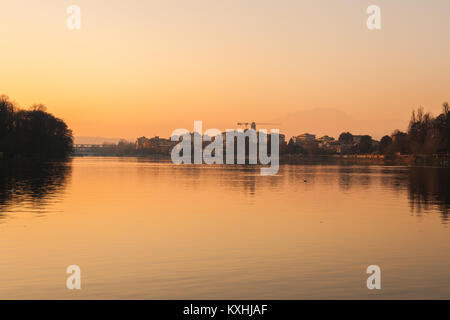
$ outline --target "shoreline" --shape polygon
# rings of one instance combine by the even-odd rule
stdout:
[[[320,164],[324,164],[373,165],[400,166],[416,166],[439,167],[447,168],[450,167],[450,156],[428,155],[396,155],[387,157],[383,155],[284,155],[286,156],[281,156],[280,163],[297,164],[306,164],[311,163]]]
[[[298,154],[296,155],[286,154],[280,156],[280,165],[286,164],[311,165],[329,164],[334,165],[374,165],[397,166],[414,166],[435,167],[450,168],[450,156],[436,155],[397,155],[386,157],[383,155],[304,155]],[[162,161],[171,161],[171,157],[168,155],[163,155],[159,154],[155,155],[110,155],[90,154],[88,155],[72,155],[71,158],[96,157],[108,157],[131,158],[137,158]]]

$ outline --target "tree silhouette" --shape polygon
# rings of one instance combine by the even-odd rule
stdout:
[[[362,136],[358,146],[359,152],[359,153],[363,154],[367,154],[372,152],[373,150],[372,141],[372,137],[368,135],[363,135],[365,136]]]
[[[349,144],[353,143],[353,135],[349,132],[345,132],[341,133],[338,140],[342,143]]]
[[[0,154],[11,157],[19,156],[63,157],[72,152],[73,146],[73,137],[72,132],[64,121],[55,117],[51,114],[46,112],[46,107],[42,105],[34,105],[28,110],[20,109],[3,94],[0,98]]]
[[[417,114],[414,110],[412,114],[408,129],[408,135],[411,151],[416,154],[424,154],[447,153],[450,149],[450,127],[449,106],[447,102],[443,104],[443,111],[439,116],[435,118],[428,113],[424,113],[422,106],[417,110]]]
[[[387,149],[392,143],[393,142],[391,137],[387,135],[384,135],[380,141],[379,148],[379,149],[381,153],[385,153]]]

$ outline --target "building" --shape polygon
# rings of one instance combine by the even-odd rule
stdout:
[[[334,138],[327,135],[326,135],[317,139],[318,145],[319,148],[325,151],[335,153],[333,152],[338,152],[335,150],[335,146],[337,146],[336,141]]]
[[[340,142],[335,140],[324,143],[323,143],[321,147],[326,150],[333,153],[341,153],[341,146],[342,146]]]
[[[335,139],[334,138],[327,135],[326,135],[324,136],[323,136],[317,139],[319,142],[320,143],[329,143],[333,141],[335,141]]]
[[[364,137],[364,135],[353,135],[353,143],[355,144],[359,144],[361,141],[362,137]]]
[[[141,151],[152,151],[156,153],[169,153],[172,148],[176,145],[176,142],[174,142],[169,139],[165,139],[158,137],[160,136],[156,136],[153,138],[149,139],[145,137],[141,137],[137,139],[136,144],[136,150]]]
[[[145,137],[141,137],[137,139],[136,144],[136,150],[141,150],[146,149],[150,147],[150,140]]]
[[[307,143],[311,143],[316,141],[316,135],[307,133],[305,133],[294,137],[294,139],[295,143],[300,144]]]

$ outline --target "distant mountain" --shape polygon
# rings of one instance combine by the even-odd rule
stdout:
[[[337,139],[340,133],[348,131],[354,134],[367,134],[376,139],[380,139],[383,135],[390,135],[395,129],[406,130],[407,126],[407,120],[391,119],[380,120],[375,118],[369,119],[355,118],[337,109],[329,108],[317,108],[313,109],[309,109],[289,114],[276,120],[281,123],[281,132],[286,133],[287,137],[307,133],[315,134],[319,136],[326,135],[333,136]]]

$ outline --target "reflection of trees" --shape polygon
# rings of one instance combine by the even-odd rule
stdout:
[[[450,170],[447,168],[411,168],[409,172],[409,180],[408,187],[411,209],[420,214],[424,211],[430,210],[431,207],[437,207],[441,213],[442,221],[447,222],[448,218],[450,203]]]
[[[409,197],[410,207],[417,215],[430,209],[441,212],[443,222],[447,222],[450,203],[450,189],[446,186],[450,185],[450,169],[440,168],[422,168],[387,166],[320,165],[282,165],[278,174],[274,176],[261,176],[260,166],[238,165],[188,165],[174,166],[169,161],[167,166],[154,166],[151,175],[147,176],[148,171],[144,170],[140,173],[143,179],[156,179],[163,170],[169,170],[171,177],[171,182],[183,186],[185,190],[194,192],[205,188],[205,180],[210,187],[215,187],[215,184],[232,192],[240,192],[247,196],[252,197],[262,190],[268,190],[280,193],[319,189],[323,186],[330,186],[338,188],[343,193],[355,191],[367,192],[367,197],[371,196],[370,191],[372,187],[388,193],[397,198]],[[289,192],[285,188],[290,188]],[[380,201],[384,201],[381,196]]]
[[[339,166],[337,170],[339,187],[344,191],[348,191],[353,187],[370,186],[372,178],[379,177],[381,184],[388,187],[392,192],[399,193],[407,189],[410,202],[411,210],[420,215],[424,211],[431,210],[437,208],[440,212],[442,216],[442,221],[446,222],[448,218],[450,203],[450,173],[449,169],[425,167],[419,168],[379,167]]]
[[[10,206],[25,202],[28,202],[31,206],[38,207],[46,204],[54,195],[62,192],[65,188],[68,178],[71,174],[71,161],[49,162],[39,162],[30,160],[14,161],[8,161],[4,160],[0,162],[0,219],[5,217],[5,213]]]
[[[358,186],[359,188],[363,187],[366,188],[370,187],[372,180],[373,169],[369,166],[351,166],[343,165],[337,167],[338,177],[339,175],[338,181],[340,189],[344,191],[350,191],[353,185]]]
[[[407,192],[410,202],[410,208],[420,215],[425,210],[436,209],[440,211],[443,223],[447,221],[450,207],[450,170],[443,168],[411,168],[405,167],[332,165],[328,166],[306,165],[299,166],[295,165],[281,166],[278,175],[271,177],[261,177],[258,169],[244,166],[228,167],[224,170],[217,170],[218,174],[222,175],[221,180],[225,186],[244,191],[253,196],[259,189],[269,187],[275,190],[280,188],[284,184],[301,186],[305,184],[306,179],[308,188],[314,188],[314,184],[337,184],[342,192],[350,192],[352,188],[368,190],[374,183],[386,187],[393,193],[403,195]]]

